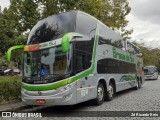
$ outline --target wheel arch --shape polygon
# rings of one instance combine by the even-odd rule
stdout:
[[[116,93],[116,83],[114,78],[110,78],[109,82],[108,83],[108,87],[111,82],[113,86]]]
[[[99,82],[103,84],[104,90],[106,95],[107,89],[107,84],[105,78],[100,78],[98,81],[99,84]],[[97,85],[98,87],[98,83]]]

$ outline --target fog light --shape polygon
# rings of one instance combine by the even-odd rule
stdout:
[[[57,91],[62,92],[63,92],[72,88],[75,84],[76,83],[73,83],[69,84],[65,86],[58,88]]]
[[[72,95],[72,93],[66,95],[62,98],[65,100],[70,99]]]

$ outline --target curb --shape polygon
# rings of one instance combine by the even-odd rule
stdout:
[[[1,109],[0,111],[18,111],[23,109],[27,109],[31,108],[29,109],[33,108],[33,106],[25,105],[23,106],[13,107]]]
[[[0,108],[0,112],[5,111],[5,112],[10,111],[12,112],[17,111],[22,111],[20,110],[25,111],[34,111],[42,109],[47,107],[49,106],[42,106],[36,105],[38,106],[30,105],[26,105],[22,103],[22,105],[21,106],[7,107],[5,109],[5,107],[1,109]],[[13,102],[13,104],[14,104],[14,103]]]

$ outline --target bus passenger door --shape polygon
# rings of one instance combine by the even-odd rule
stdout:
[[[77,80],[77,103],[82,102],[88,100],[89,100],[90,96],[89,91],[90,93],[90,89],[87,87],[90,87],[90,79],[92,78],[87,75],[86,77],[87,65],[87,53],[82,51],[76,51],[75,60],[75,65],[76,75],[81,77]]]

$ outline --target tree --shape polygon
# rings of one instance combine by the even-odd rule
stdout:
[[[145,66],[151,65],[158,66],[160,65],[160,56],[159,52],[160,54],[160,49],[156,48],[157,49],[150,49],[139,44],[137,44],[141,49],[143,55],[143,59],[144,65]]]
[[[10,5],[8,9],[6,7],[2,12],[0,8],[0,42],[1,46],[3,44],[0,49],[0,52],[4,55],[9,47],[20,44],[25,44],[27,40],[27,36],[29,32],[37,22],[41,19],[54,14],[71,10],[80,10],[88,13],[97,18],[108,26],[113,29],[117,29],[121,31],[123,35],[127,35],[131,33],[131,31],[129,31],[125,30],[125,26],[126,26],[128,22],[125,18],[126,15],[130,12],[130,8],[128,3],[127,0],[10,0]],[[14,59],[16,60],[17,55]]]
[[[10,21],[10,19],[7,15],[7,9],[6,7],[3,11],[3,12],[0,13],[0,41],[1,47],[0,52],[3,54],[5,54],[6,50],[9,46],[9,42],[13,39],[14,39],[14,31],[11,26]]]
[[[129,13],[131,9],[127,0],[38,0],[43,6],[43,17],[44,17],[55,14],[61,12],[72,10],[80,10],[88,13],[95,17],[114,30],[115,29],[120,30],[122,35],[126,37],[127,36],[133,32],[133,30],[125,30],[126,25],[127,27],[128,22],[125,18]]]
[[[11,4],[8,10],[8,16],[12,17],[12,25],[19,34],[21,34],[32,29],[32,28],[37,22],[40,18],[40,14],[38,10],[38,4],[35,3],[34,0],[22,0],[24,1],[18,0],[11,0]]]

